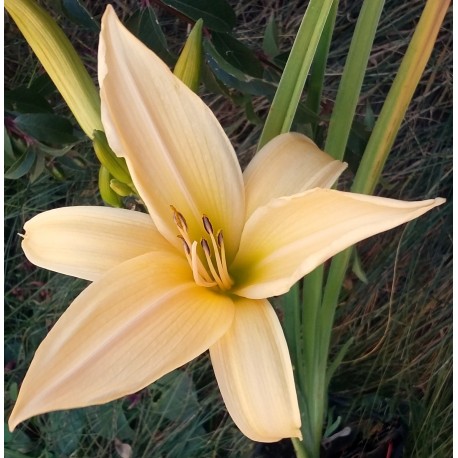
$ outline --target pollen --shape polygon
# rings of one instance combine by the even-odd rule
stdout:
[[[198,285],[206,287],[217,287],[223,291],[227,291],[232,287],[233,283],[227,268],[223,234],[222,229],[215,234],[212,223],[206,215],[202,215],[202,222],[203,228],[208,237],[201,238],[199,242],[191,240],[188,229],[188,225],[185,218],[175,207],[171,205],[174,221],[179,233],[177,237],[182,240],[184,252],[192,271],[194,280]],[[201,248],[198,253],[198,244]]]

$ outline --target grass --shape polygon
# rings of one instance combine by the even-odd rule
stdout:
[[[356,339],[332,380],[330,404],[340,408],[343,422],[365,424],[376,417],[389,422],[399,416],[406,425],[405,457],[451,457],[452,444],[451,421],[451,327],[452,305],[451,276],[451,206],[450,202],[404,227],[378,236],[358,245],[358,253],[368,282],[363,284],[351,271],[347,276],[338,311],[333,341],[333,354],[352,336]],[[240,434],[226,412],[215,383],[208,357],[204,355],[137,394],[104,406],[39,416],[26,422],[12,435],[6,435],[8,457],[122,456],[130,446],[135,457],[251,457],[255,446]],[[46,209],[68,205],[98,204],[95,159],[84,141],[76,150],[87,162],[87,167],[79,170],[66,169],[67,179],[59,182],[48,172],[31,185],[26,179],[8,180],[5,186],[5,410],[10,412],[20,383],[36,348],[50,327],[84,286],[84,282],[36,268],[26,261],[21,251],[18,233],[27,219]],[[409,200],[442,196],[450,199],[452,186],[451,113],[451,18],[449,14],[396,142],[377,191],[381,195]],[[358,111],[360,122],[369,111],[378,113],[423,5],[420,0],[402,4],[393,0],[387,0],[366,77]],[[260,49],[264,27],[272,13],[278,22],[283,51],[290,47],[304,10],[303,4],[277,0],[264,5],[247,2],[233,2],[237,15],[237,36],[254,49]],[[231,137],[243,165],[253,156],[261,125],[245,120],[243,107],[222,96],[205,94],[205,98]],[[324,90],[323,127],[330,112],[360,3],[341,1]],[[10,89],[29,83],[40,68],[13,26],[6,25],[5,84]],[[87,35],[64,20],[66,30],[84,55],[91,72],[95,75],[95,49],[87,47]],[[162,12],[160,18],[172,47],[178,48],[176,35],[184,26]],[[264,97],[254,99],[254,112],[263,120],[269,105]],[[116,2],[116,6],[126,14],[136,2]],[[62,114],[67,112],[59,97],[54,94],[53,103]],[[94,2],[94,13],[99,15],[105,2]],[[347,186],[352,177],[349,171],[342,186]],[[349,156],[350,167],[358,157]]]

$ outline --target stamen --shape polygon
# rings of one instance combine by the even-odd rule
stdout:
[[[221,255],[221,259],[223,268],[223,272],[221,272],[221,277],[226,280],[225,281],[229,283],[229,289],[233,284],[233,282],[231,278],[227,269],[227,263],[225,254],[224,241],[223,234],[222,230],[219,230],[217,235],[217,239],[220,250]]]
[[[205,254],[208,254],[210,257],[210,248],[207,241],[205,239],[201,239],[201,242],[200,242]]]
[[[221,248],[223,244],[224,243],[223,238],[222,230],[219,230],[217,234],[217,239],[218,247]]]
[[[222,230],[219,230],[215,237],[214,229],[209,219],[206,215],[202,216],[203,227],[209,236],[211,241],[211,247],[207,239],[202,238],[200,242],[206,262],[205,266],[197,252],[197,241],[191,241],[188,231],[188,226],[185,218],[173,205],[169,205],[173,213],[173,219],[180,234],[176,236],[182,241],[184,252],[193,274],[194,281],[200,286],[209,287],[217,286],[224,291],[230,289],[233,284],[232,280],[227,269],[223,235]]]
[[[187,232],[188,228],[186,221],[183,215],[178,211],[176,209],[173,205],[170,205],[171,208],[173,212],[173,215],[174,221],[178,228],[183,230]]]
[[[223,263],[220,254],[220,250],[213,234],[211,232],[210,237],[214,251],[215,260],[218,268],[219,277],[224,285],[224,289],[230,289],[233,283],[227,271],[227,267]]]
[[[186,254],[189,255],[191,254],[191,251],[189,246],[187,242],[183,236],[181,235],[177,235],[178,238],[182,240],[184,249]]]
[[[203,278],[202,273],[199,268],[201,266],[200,260],[197,255],[197,243],[198,242],[194,241],[191,248],[191,258],[192,264],[191,264],[194,280],[198,286],[211,287],[218,285],[216,284],[218,283],[209,281]]]
[[[210,249],[208,243],[205,239],[201,239],[201,245],[203,249],[207,262],[207,264],[214,279],[220,288],[225,289],[224,285],[219,276],[218,273],[215,268],[211,259],[210,253]]]
[[[213,228],[210,221],[206,215],[203,215],[202,219],[204,228],[206,232],[210,235],[213,234]]]

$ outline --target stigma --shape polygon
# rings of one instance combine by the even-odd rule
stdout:
[[[232,287],[233,283],[228,271],[227,266],[223,234],[222,230],[217,230],[216,235],[210,220],[206,215],[202,215],[202,222],[203,228],[207,236],[200,239],[200,243],[195,240],[191,240],[188,230],[188,226],[185,218],[175,207],[171,205],[174,221],[180,234],[176,235],[182,240],[184,252],[192,271],[194,280],[199,286],[210,287],[217,287],[223,291],[227,291]],[[200,256],[197,252],[200,244]]]

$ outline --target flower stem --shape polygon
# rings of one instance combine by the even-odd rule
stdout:
[[[295,452],[297,458],[311,458],[313,457],[309,456],[303,444],[299,439],[295,438],[291,438],[291,440],[293,444]]]

